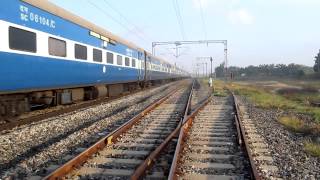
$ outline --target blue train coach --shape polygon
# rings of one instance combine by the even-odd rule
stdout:
[[[161,59],[151,55],[143,49],[69,12],[45,0],[3,0],[0,9],[0,113],[0,118],[19,114],[29,110],[32,105],[53,105],[64,104],[106,96],[113,96],[143,83],[161,81],[174,80],[186,77],[188,73]]]

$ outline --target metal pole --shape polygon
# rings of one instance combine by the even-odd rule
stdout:
[[[198,62],[196,65],[196,72],[198,78],[199,75],[199,71]]]
[[[199,66],[197,64],[197,77],[199,77]]]
[[[206,65],[206,77],[208,77],[207,74],[207,62],[205,63]]]
[[[205,65],[204,67],[205,63],[202,63],[203,69],[203,77],[205,74]]]
[[[176,60],[178,57],[178,52],[179,54],[178,50],[178,46],[176,44]]]
[[[225,56],[224,59],[225,65],[224,70],[225,68],[225,76],[227,81],[228,73],[228,57],[227,55],[228,51],[227,44],[227,40],[200,40],[198,41],[176,41],[158,42],[152,42],[152,52],[154,56],[156,55],[155,48],[158,45],[167,45],[172,44],[176,45],[176,47],[181,45],[184,44],[206,44],[208,45],[210,43],[220,43],[224,44],[224,52]],[[211,72],[210,77],[212,77],[212,61],[211,64]],[[177,51],[178,53],[178,50]]]
[[[211,56],[210,58],[211,66],[211,71],[210,76],[212,79],[212,62],[213,60]]]
[[[225,60],[225,76],[227,82],[228,76],[228,65],[227,50],[227,41],[224,42],[224,46]]]
[[[152,55],[155,56],[155,47],[156,45],[153,41],[152,43]]]

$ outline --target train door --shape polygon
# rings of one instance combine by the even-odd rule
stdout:
[[[141,70],[142,70],[143,81],[144,87],[147,83],[148,79],[148,71],[147,60],[148,58],[147,53],[148,52],[144,51],[142,60],[141,61],[141,68],[142,66]]]
[[[138,81],[141,82],[144,80],[144,62],[143,53],[139,52],[138,53],[138,63],[139,61],[138,70]]]

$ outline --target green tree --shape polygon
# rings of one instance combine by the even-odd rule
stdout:
[[[224,77],[224,63],[220,64],[217,68],[216,66],[215,71],[217,77]]]
[[[313,66],[314,71],[319,73],[320,71],[320,49],[319,52],[317,56],[315,58],[315,63],[314,68]]]
[[[243,73],[247,78],[248,78],[275,77],[275,78],[282,77],[300,77],[304,76],[306,72],[314,71],[312,67],[290,63],[292,64],[285,65],[287,64],[264,64],[257,66],[250,65],[250,66],[245,67],[241,67],[231,66],[228,68],[228,72],[233,74],[235,78],[241,78]],[[219,66],[215,68],[216,74],[218,78],[224,77],[224,65],[223,63]]]

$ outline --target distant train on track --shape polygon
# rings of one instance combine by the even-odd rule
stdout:
[[[17,115],[30,110],[31,106],[42,105],[50,106],[69,103],[106,96],[113,96],[142,84],[178,79],[188,77],[188,73],[161,59],[153,56],[144,50],[81,18],[45,0],[3,0],[0,9],[0,112],[0,118]]]

